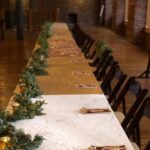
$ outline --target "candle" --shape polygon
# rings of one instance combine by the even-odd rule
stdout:
[[[17,108],[21,105],[19,103],[15,102],[13,104],[13,110],[19,109]]]
[[[5,137],[1,137],[0,140],[0,150],[5,150],[6,148],[6,146],[11,147],[10,140],[12,139],[8,136],[3,136]]]
[[[19,86],[20,84],[20,89],[21,93],[23,93],[25,89],[25,83],[20,83]]]
[[[33,69],[33,66],[28,66],[29,69]]]
[[[44,56],[42,55],[41,54],[40,60],[43,61],[44,60]]]

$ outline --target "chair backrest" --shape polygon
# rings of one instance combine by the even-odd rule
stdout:
[[[112,66],[114,66],[118,64],[118,63],[119,62],[115,61],[113,56],[107,56],[109,57],[105,59],[107,60],[103,62],[105,63],[103,63],[101,68],[99,68],[98,72],[97,70],[96,79],[99,81],[104,80],[107,74],[107,71],[108,73]]]
[[[147,106],[147,102],[149,105],[149,113],[148,117],[150,118],[150,97],[145,98],[147,99],[142,100],[139,103],[143,103],[141,105],[139,104],[139,106],[138,110],[134,112],[134,116],[129,116],[131,117],[130,120],[126,126],[124,126],[126,121],[126,116],[122,124],[123,127],[128,137],[132,137],[133,139],[138,145],[140,147],[141,144],[140,139],[140,128],[139,123],[143,116],[145,116],[145,109]],[[145,93],[147,92],[145,89]],[[135,102],[134,105],[135,107]]]
[[[87,59],[87,56],[91,55],[90,54],[90,49],[92,46],[94,42],[94,41],[95,40],[90,37],[82,49],[83,49],[84,55]]]
[[[81,49],[83,49],[81,48],[85,45],[84,44],[88,39],[89,38],[87,34],[85,34],[81,29],[79,33],[78,31],[78,34],[76,38],[76,42]]]
[[[94,49],[91,54],[87,57],[85,58],[93,59],[96,55],[96,51]]]
[[[72,31],[73,36],[75,39],[76,35],[80,29],[79,25],[77,24],[75,24],[71,31]]]
[[[108,95],[108,100],[110,104],[114,98],[115,100],[115,97],[117,94],[119,90],[123,84],[127,76],[127,75],[123,73],[123,72],[118,65],[113,65],[115,66],[112,66],[110,70],[107,74],[104,80],[101,85],[101,87],[106,95]],[[112,88],[112,84],[114,83],[112,83],[115,79],[116,81],[114,85],[113,86],[113,90]]]
[[[119,105],[122,104],[123,113],[126,115],[126,99],[125,99],[128,92],[130,92],[135,98],[136,99],[141,91],[142,89],[141,84],[137,81],[136,81],[134,77],[130,77],[119,94],[119,96],[117,96],[113,101],[112,108],[115,112],[117,110]]]
[[[101,68],[101,66],[102,68],[107,61],[108,61],[109,57],[110,55],[111,57],[111,52],[110,51],[106,49],[103,54],[103,57],[99,58],[100,57],[95,57],[95,58],[92,63],[89,63],[90,66],[97,66],[96,70],[94,71],[94,75],[97,76],[97,74]]]

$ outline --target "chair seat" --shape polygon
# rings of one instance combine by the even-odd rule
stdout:
[[[135,142],[131,142],[132,146],[133,146],[134,150],[140,150],[138,146]]]
[[[124,120],[125,116],[122,112],[115,111],[117,112],[114,112],[116,117],[121,124],[123,120]]]

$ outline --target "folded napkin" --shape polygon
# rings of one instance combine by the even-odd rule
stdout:
[[[98,88],[96,84],[76,84],[75,87],[80,88]]]
[[[75,75],[91,75],[91,72],[81,71],[73,71],[72,74]]]
[[[119,145],[117,146],[101,146],[103,147],[97,146],[93,146],[89,147],[89,149],[87,150],[126,150],[126,149],[125,145]]]
[[[107,112],[111,112],[109,109],[105,108],[89,108],[91,109],[83,107],[80,109],[80,111],[82,114],[91,113],[100,113]]]

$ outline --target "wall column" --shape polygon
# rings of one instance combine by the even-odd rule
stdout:
[[[144,32],[146,23],[147,3],[147,0],[129,0],[129,4],[128,9],[129,9],[128,16],[128,20],[127,31],[126,35],[128,40],[134,43],[140,44],[144,44],[145,30]]]
[[[113,12],[112,25],[112,29],[116,32],[120,34],[124,34],[124,27],[125,13],[125,0],[114,0],[113,7]]]
[[[112,10],[113,6],[113,0],[105,0],[104,4],[105,10],[104,20],[104,24],[106,27],[110,27],[111,29],[112,25],[112,12],[113,8]]]

